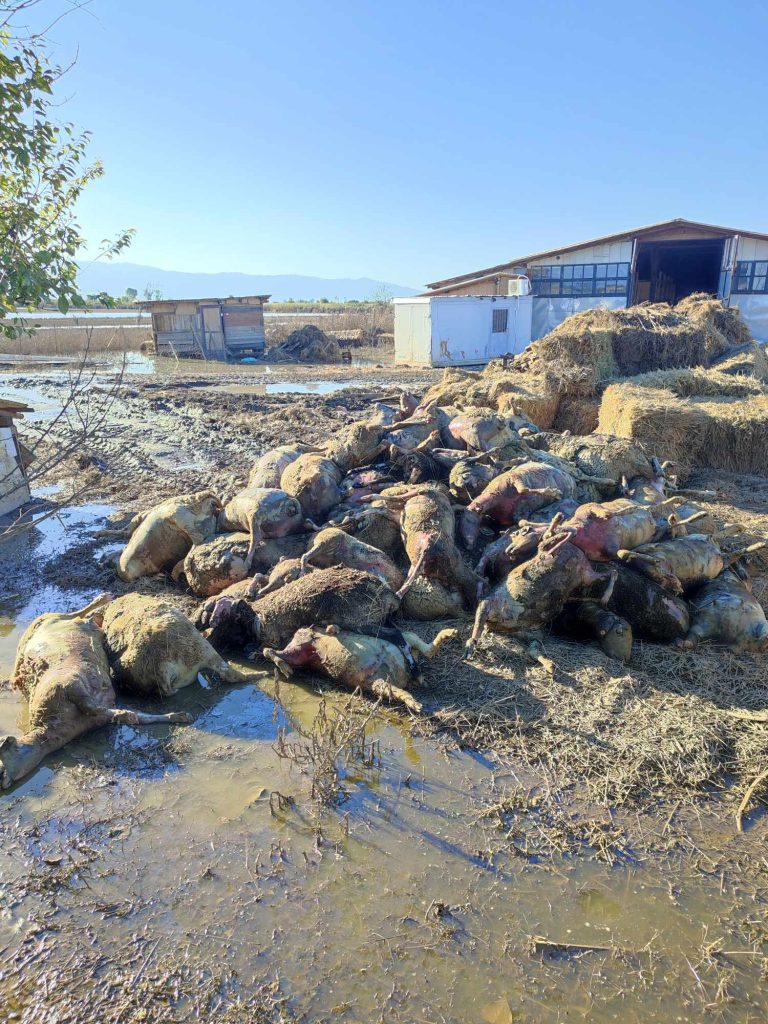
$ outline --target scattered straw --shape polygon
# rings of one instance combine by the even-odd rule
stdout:
[[[663,460],[670,460],[675,463],[681,479],[685,479],[693,466],[704,438],[706,414],[690,401],[678,398],[669,390],[638,386],[633,381],[609,386],[604,393],[599,411],[598,432],[634,439],[640,443],[651,453]]]

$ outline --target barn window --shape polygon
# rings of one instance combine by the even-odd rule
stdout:
[[[503,333],[507,331],[508,323],[508,309],[504,308],[494,309],[492,316],[492,333]]]
[[[533,295],[540,297],[599,297],[613,295],[626,295],[628,290],[629,263],[597,263],[589,264],[556,265],[532,267],[530,273]]]
[[[768,293],[768,261],[738,261],[736,267],[736,272],[734,278],[733,291],[740,293]]]

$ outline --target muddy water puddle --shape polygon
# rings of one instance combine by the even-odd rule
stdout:
[[[293,1012],[302,1020],[467,1022],[588,1020],[634,1022],[765,1019],[768,1001],[758,982],[761,960],[750,952],[765,920],[764,894],[749,880],[718,872],[716,860],[696,871],[691,857],[678,857],[663,866],[626,857],[613,865],[590,859],[521,855],[506,831],[537,828],[522,810],[498,829],[484,812],[509,787],[537,785],[530,779],[410,733],[408,724],[381,714],[367,725],[368,740],[378,741],[378,754],[368,766],[338,759],[343,800],[336,809],[318,809],[311,799],[312,772],[275,753],[279,727],[285,729],[285,744],[303,743],[319,711],[321,696],[302,685],[281,685],[282,707],[274,703],[270,678],[255,671],[253,683],[229,689],[190,687],[174,703],[195,713],[195,724],[168,732],[167,728],[104,730],[51,759],[0,804],[0,872],[15,895],[0,911],[0,947],[18,940],[54,898],[57,957],[64,961],[78,945],[97,944],[106,974],[127,958],[188,956],[235,971],[245,989],[266,978],[277,978]],[[343,695],[329,694],[329,713],[351,718]],[[18,887],[33,895],[32,875],[50,895],[16,897]],[[702,952],[712,944],[738,953],[719,958]],[[62,870],[73,858],[82,867],[77,880]],[[743,839],[744,852],[758,859],[760,848]],[[563,945],[532,947],[534,936]]]
[[[744,836],[735,835],[732,821],[703,808],[690,813],[690,828],[668,854],[649,854],[630,845],[604,855],[569,839],[570,857],[553,852],[569,825],[595,815],[610,829],[614,816],[607,809],[576,806],[537,777],[412,734],[408,722],[380,712],[367,726],[367,760],[336,752],[340,806],[318,809],[311,788],[328,779],[311,756],[310,734],[321,707],[319,693],[303,685],[281,685],[281,705],[274,701],[271,677],[252,668],[254,682],[229,689],[190,687],[170,705],[195,715],[192,726],[105,729],[52,756],[23,784],[0,797],[0,1000],[12,989],[23,1013],[28,989],[54,1006],[53,970],[66,973],[74,958],[96,949],[102,959],[81,981],[83,1007],[90,988],[109,976],[148,977],[155,962],[186,958],[235,971],[245,991],[276,978],[292,1012],[305,1021],[548,1022],[765,1021],[768,1001],[761,979],[767,944],[765,833],[759,822]],[[96,591],[38,580],[24,589],[6,584],[0,605],[0,676],[8,675],[20,633],[40,611],[74,610]],[[50,564],[101,526],[111,506],[91,505],[65,511],[16,540],[17,550],[0,556],[31,565]],[[685,811],[627,816],[635,831],[662,840]],[[17,695],[0,690],[0,734],[17,731],[24,709]],[[46,937],[52,945],[25,968],[25,988],[4,969],[16,952],[22,961]],[[352,721],[344,696],[330,691],[327,705]],[[548,812],[539,814],[521,794],[533,795]]]
[[[206,391],[237,395],[254,395],[258,396],[284,394],[309,394],[328,395],[347,388],[366,386],[366,382],[362,380],[331,381],[322,379],[313,381],[277,381],[273,383],[233,383],[210,385],[205,387]]]

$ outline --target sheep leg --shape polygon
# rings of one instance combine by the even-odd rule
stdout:
[[[311,560],[318,551],[323,547],[315,541],[305,553],[301,557],[299,575],[304,576],[308,571],[308,566]]]
[[[453,628],[448,628],[438,632],[432,643],[427,643],[414,633],[409,631],[402,634],[409,646],[416,651],[422,656],[431,659],[442,644],[454,638],[458,635],[458,630]]]
[[[723,565],[727,568],[740,559],[754,552],[768,547],[768,542],[758,542],[747,547],[727,554],[723,554]]]
[[[147,516],[149,514],[149,510],[136,514],[125,527],[117,529],[106,529],[98,531],[94,536],[98,538],[112,538],[129,539]]]
[[[484,630],[488,618],[490,614],[490,603],[486,600],[482,600],[478,607],[471,635],[465,646],[465,659],[470,659],[473,655],[478,641]]]
[[[186,713],[178,712],[163,714],[152,714],[125,709],[113,708],[103,712],[112,723],[136,726],[143,726],[155,724],[189,724],[193,721],[192,716]]]
[[[565,519],[563,512],[557,512],[543,533],[541,540],[546,541],[552,537],[557,527],[559,527]]]
[[[285,659],[281,657],[280,652],[272,648],[265,647],[262,652],[263,656],[274,663],[276,672],[276,677],[279,675],[288,680],[293,674],[293,668]]]
[[[70,620],[75,620],[83,618],[92,613],[105,607],[114,599],[114,595],[110,593],[102,593],[85,606],[79,610],[59,616],[63,619]]]
[[[251,517],[250,524],[250,545],[245,560],[245,567],[248,572],[253,562],[257,548],[262,544],[264,539],[260,525],[255,514]]]
[[[727,525],[712,535],[712,540],[718,543],[724,539],[738,534],[744,532],[743,527],[739,524],[734,523]]]
[[[394,703],[400,703],[415,713],[421,712],[423,705],[405,690],[390,683],[383,679],[378,679],[371,681],[364,680],[359,685],[360,689],[377,697],[382,698]]]
[[[422,566],[427,554],[427,549],[425,546],[422,550],[416,562],[411,567],[405,581],[400,589],[396,593],[397,598],[401,601],[407,593],[421,570]]]
[[[611,599],[618,576],[618,571],[614,568],[610,570],[610,577],[605,590],[598,600],[601,605],[606,606]]]
[[[590,483],[597,486],[608,487],[616,487],[617,481],[612,478],[593,476],[577,469],[577,474],[576,478],[579,482]],[[623,477],[621,483],[623,492],[625,489],[626,481],[626,477]]]

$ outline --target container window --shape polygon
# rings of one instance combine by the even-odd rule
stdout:
[[[508,321],[508,309],[504,308],[499,309],[494,309],[492,316],[492,333],[503,333],[507,331]]]

